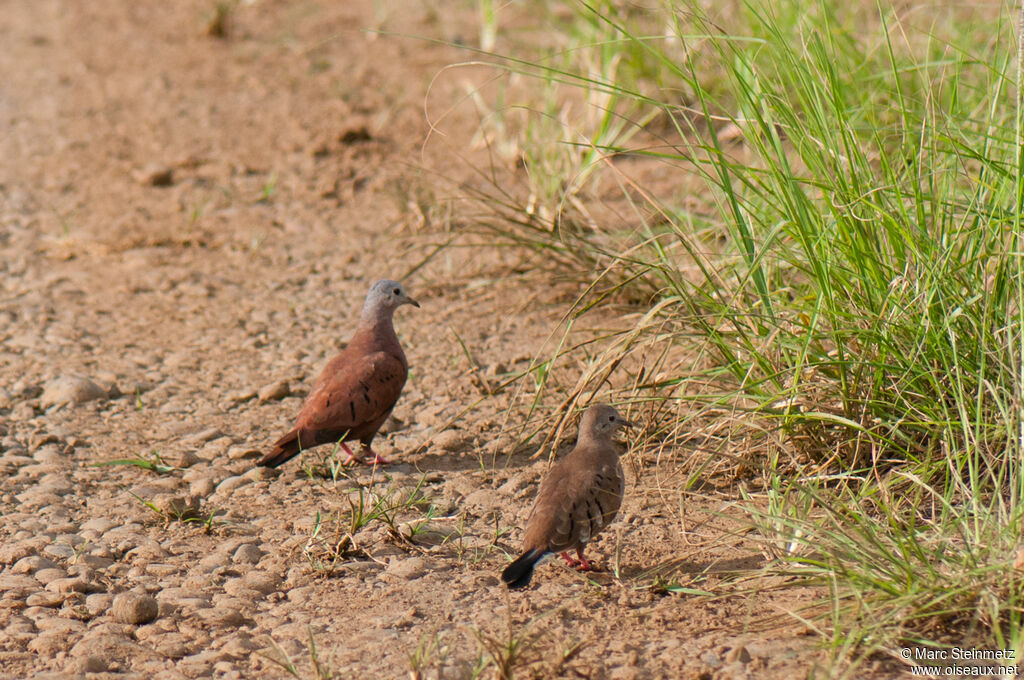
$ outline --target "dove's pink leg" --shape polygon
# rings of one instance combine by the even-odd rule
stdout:
[[[578,563],[577,561],[578,566],[576,567],[578,571],[590,571],[592,568],[592,564],[583,554],[583,548],[577,548]]]
[[[365,446],[366,450],[373,454],[374,459],[367,464],[376,465],[386,465],[391,463],[391,461],[384,458],[374,451],[370,446]]]
[[[361,462],[361,461],[351,450],[344,442],[341,442],[340,445],[342,449],[346,452],[347,456],[346,460],[342,464],[346,466],[351,464],[356,461]]]
[[[563,552],[559,555],[564,559],[565,559],[569,567],[575,567],[581,563],[571,557],[568,552]]]

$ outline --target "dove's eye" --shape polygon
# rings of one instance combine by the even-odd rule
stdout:
[[[399,296],[401,294],[401,290],[400,288],[396,288],[392,291],[395,296]]]

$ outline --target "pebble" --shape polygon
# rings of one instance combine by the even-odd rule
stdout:
[[[412,580],[417,579],[423,576],[431,566],[425,558],[418,556],[392,561],[385,570],[384,574],[406,580]]]
[[[231,460],[242,460],[260,458],[263,454],[263,450],[246,445],[231,446],[227,452],[227,457]]]
[[[188,468],[198,463],[202,460],[196,453],[189,449],[167,451],[162,454],[163,459],[170,465],[177,468]]]
[[[226,399],[229,404],[237,404],[252,400],[258,396],[258,391],[251,388],[247,388],[238,390],[227,395]]]
[[[137,182],[145,186],[162,187],[168,187],[174,185],[174,172],[173,168],[164,164],[156,163],[152,163],[144,167],[136,170],[132,173]]]
[[[40,398],[40,407],[44,410],[54,406],[75,405],[98,399],[107,398],[107,392],[86,377],[75,375],[65,375],[47,383]]]
[[[225,436],[223,432],[218,428],[212,427],[190,435],[182,439],[182,443],[193,445],[205,444],[205,443]]]
[[[238,547],[234,552],[232,556],[232,561],[237,564],[250,564],[254,565],[258,563],[264,554],[258,547],[251,543],[247,543]]]
[[[105,613],[110,607],[113,600],[113,596],[107,593],[94,593],[87,596],[85,600],[85,607],[90,616],[95,617]]]
[[[201,573],[209,573],[221,567],[228,566],[230,558],[226,555],[218,552],[206,556],[199,561],[196,567]]]
[[[291,394],[289,381],[285,380],[279,380],[263,386],[258,389],[257,393],[260,403],[264,402],[283,399]]]
[[[49,618],[42,618],[36,621],[36,625],[40,632],[52,632],[67,635],[78,632],[82,632],[86,630],[86,624],[78,620],[62,617],[54,616]]]
[[[25,402],[20,402],[9,412],[8,419],[13,422],[22,422],[32,420],[35,416],[35,410],[32,404]]]
[[[275,479],[280,476],[281,472],[279,469],[259,466],[261,467],[254,467],[246,471],[243,476],[247,479],[254,481],[262,481]]]
[[[108,518],[102,517],[88,520],[79,526],[81,531],[91,531],[96,533],[96,535],[102,535],[114,527],[118,526],[118,523]]]
[[[56,563],[44,557],[36,555],[32,555],[18,560],[13,566],[10,571],[15,574],[34,574],[40,571],[57,568]]]
[[[24,575],[0,575],[0,592],[23,593],[25,597],[30,593],[38,590],[39,583],[33,577]]]
[[[105,569],[114,563],[113,559],[97,555],[88,554],[79,556],[76,563],[85,566],[95,569]]]
[[[198,610],[197,615],[208,624],[214,627],[225,628],[234,628],[250,622],[236,609],[228,607],[212,607]]]
[[[94,655],[84,655],[73,660],[70,669],[72,672],[81,673],[106,673],[109,669],[107,662],[103,657]]]
[[[124,633],[113,630],[107,630],[102,626],[98,626],[90,631],[70,649],[69,654],[72,658],[80,658],[88,656],[96,656],[103,659],[121,661],[131,659],[133,666],[143,661],[160,658],[157,652],[147,647],[131,641]]]
[[[726,663],[731,663],[738,662],[744,664],[749,663],[752,657],[744,645],[740,644],[730,649],[725,658]]]
[[[465,496],[463,503],[466,508],[471,509],[478,513],[483,513],[493,508],[498,503],[500,499],[492,489],[478,489]]]
[[[203,477],[193,481],[189,487],[189,491],[190,495],[200,498],[205,498],[211,495],[214,491],[216,487],[214,480],[209,477]]]
[[[58,653],[66,651],[70,645],[70,641],[65,634],[59,632],[41,633],[28,643],[27,649],[33,652],[44,658],[54,658]]]
[[[134,630],[134,638],[139,641],[145,641],[169,632],[176,632],[177,627],[173,621],[165,619],[160,619],[150,624],[140,626]]]
[[[260,648],[260,645],[253,641],[252,636],[244,632],[240,632],[231,637],[220,647],[219,651],[236,659],[241,659],[249,657],[252,652]]]
[[[227,478],[217,485],[216,492],[220,494],[227,494],[240,487],[250,483],[254,481],[242,475],[235,475]]]
[[[154,620],[158,614],[158,605],[156,599],[147,594],[132,592],[125,592],[117,595],[113,601],[111,612],[115,620],[130,624],[143,624]]]
[[[269,572],[253,570],[246,574],[242,578],[243,582],[250,588],[265,595],[269,594],[278,590],[281,584],[281,578],[275,574]]]
[[[32,454],[32,459],[39,463],[50,464],[59,464],[68,462],[68,457],[64,454],[59,446],[55,444],[48,444],[41,447]]]
[[[700,660],[707,666],[712,668],[716,668],[722,665],[722,661],[716,653],[710,650],[705,652],[700,656]]]
[[[154,642],[154,649],[159,653],[165,657],[173,659],[179,659],[186,656],[192,652],[187,638],[183,635],[179,633],[169,633],[156,638]]]
[[[449,429],[441,432],[433,437],[433,444],[444,451],[456,451],[461,447],[464,441],[464,436],[461,431],[453,429]]]
[[[39,591],[28,596],[24,603],[29,607],[44,607],[53,608],[60,607],[63,603],[65,598],[62,594],[44,591]]]
[[[87,581],[79,576],[73,577],[58,578],[51,581],[45,587],[47,591],[58,593],[73,593],[71,592],[85,593],[96,589]]]
[[[67,577],[67,573],[64,569],[54,566],[52,567],[40,569],[34,573],[35,579],[45,586],[49,583],[58,579],[65,578]]]
[[[234,441],[231,437],[223,436],[206,442],[197,454],[202,460],[210,461],[222,459],[233,445]]]
[[[159,511],[169,518],[181,521],[198,517],[200,503],[199,498],[192,496],[183,496],[179,494],[167,493],[154,495],[149,501],[157,507]]]

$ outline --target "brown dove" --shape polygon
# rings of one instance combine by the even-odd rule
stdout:
[[[618,427],[632,425],[611,406],[601,404],[588,407],[582,418],[577,443],[571,452],[553,466],[541,485],[528,520],[523,545],[523,553],[502,572],[501,579],[512,589],[523,588],[529,584],[535,565],[548,554],[558,552],[573,567],[586,572],[592,565],[583,554],[586,544],[614,519],[621,505],[625,486],[623,471],[619,459],[620,449],[611,439]],[[567,552],[576,549],[577,559],[573,559]]]
[[[344,442],[356,440],[373,456],[372,464],[388,462],[373,451],[371,445],[373,439],[392,411],[400,395],[408,374],[408,364],[393,327],[393,312],[403,304],[420,305],[407,295],[401,284],[390,280],[381,280],[372,285],[367,295],[358,326],[346,348],[328,363],[319,376],[301,409],[292,430],[277,441],[269,452],[257,462],[260,466],[277,467],[304,450],[323,444],[332,443],[340,444],[348,456],[346,464],[358,459]]]

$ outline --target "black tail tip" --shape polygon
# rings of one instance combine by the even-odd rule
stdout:
[[[526,552],[506,567],[501,574],[501,579],[507,586],[511,590],[516,590],[524,588],[528,586],[531,580],[535,565],[544,554],[542,551],[534,550]]]

